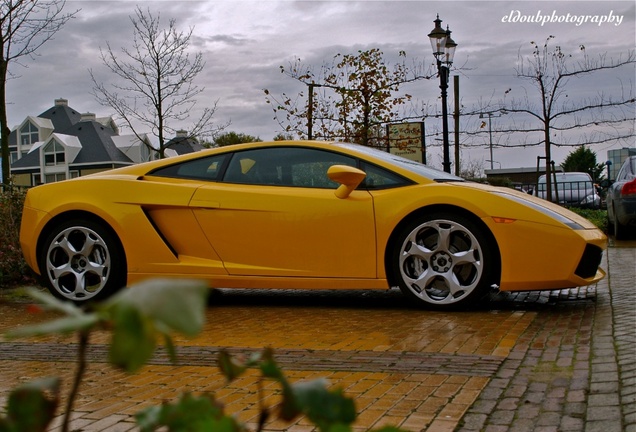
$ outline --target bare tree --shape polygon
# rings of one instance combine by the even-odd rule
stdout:
[[[501,107],[509,113],[521,115],[530,119],[529,123],[519,124],[497,132],[507,134],[510,140],[515,140],[519,145],[528,146],[544,144],[545,150],[547,182],[547,197],[551,197],[551,154],[552,146],[575,146],[627,142],[635,137],[634,122],[636,120],[634,91],[633,87],[627,88],[619,81],[619,90],[610,95],[599,91],[595,97],[580,98],[566,90],[572,79],[581,79],[586,76],[603,72],[609,73],[617,69],[632,66],[636,63],[636,58],[633,50],[616,60],[607,59],[606,54],[594,59],[589,57],[583,45],[579,46],[579,56],[565,54],[560,46],[550,47],[549,42],[555,37],[550,35],[542,46],[532,42],[533,52],[528,56],[519,55],[519,60],[516,72],[519,78],[529,81],[537,91],[537,102],[533,103],[528,93],[523,100],[513,100],[508,103],[502,102]]]
[[[273,106],[275,117],[286,134],[292,133],[301,137],[329,139],[340,138],[365,145],[378,146],[383,143],[384,125],[391,122],[405,120],[407,116],[400,116],[398,109],[411,100],[411,95],[400,91],[400,87],[407,83],[429,78],[420,74],[421,66],[408,67],[403,60],[391,69],[387,66],[379,49],[372,49],[365,51],[360,51],[355,55],[348,55],[337,54],[331,64],[323,64],[318,74],[297,60],[287,68],[280,66],[281,72],[307,86],[307,97],[303,91],[293,98],[285,94],[279,97],[273,95],[265,88],[266,101]],[[407,54],[402,51],[398,55],[404,59]]]
[[[158,138],[159,146],[158,153],[163,159],[168,140],[167,135],[176,133],[183,126],[170,124],[186,121],[197,102],[195,98],[205,89],[195,85],[194,81],[205,65],[201,52],[190,56],[189,49],[193,28],[185,32],[177,30],[175,19],[170,20],[167,30],[160,28],[160,15],[153,16],[149,10],[145,12],[137,6],[136,15],[130,17],[133,28],[132,49],[122,47],[123,58],[119,57],[108,43],[105,50],[100,49],[101,58],[105,66],[120,79],[108,87],[103,83],[99,83],[91,69],[90,74],[94,84],[93,93],[100,104],[111,107],[116,113],[141,141],[145,142],[141,128],[150,129],[152,135]],[[216,134],[226,126],[213,126],[212,121],[218,100],[212,106],[204,108],[201,115],[188,130],[190,138]]]
[[[10,176],[10,163],[9,142],[10,128],[7,123],[6,94],[7,79],[14,77],[9,70],[9,65],[15,63],[20,64],[19,59],[36,56],[36,51],[52,38],[77,12],[67,13],[63,12],[66,2],[65,0],[52,0],[48,1],[36,0],[0,0],[0,134],[2,165],[2,185],[8,185]]]

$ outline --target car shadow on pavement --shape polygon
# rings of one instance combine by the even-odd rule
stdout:
[[[212,289],[207,306],[214,307],[232,306],[259,307],[322,307],[348,309],[381,309],[434,310],[434,308],[411,303],[396,287],[389,290],[276,290],[254,289]],[[464,311],[521,310],[533,311],[562,306],[572,306],[596,301],[596,287],[581,287],[577,288],[547,291],[501,292],[492,292],[481,302],[477,302]]]

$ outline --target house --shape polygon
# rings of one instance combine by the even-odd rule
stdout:
[[[157,153],[151,150],[149,137],[144,135],[141,141],[136,135],[120,135],[117,127],[111,117],[98,118],[93,114],[81,114],[69,106],[67,99],[56,99],[53,107],[37,116],[29,116],[19,125],[12,130],[9,139],[10,163],[14,184],[21,186],[30,186],[73,178],[110,169],[126,166],[154,159]]]
[[[166,143],[164,147],[165,149],[165,155],[169,157],[177,155],[190,153],[199,151],[205,148],[200,144],[198,140],[192,137],[184,130],[180,130],[176,132],[176,136]]]

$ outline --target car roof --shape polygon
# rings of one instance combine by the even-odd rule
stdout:
[[[419,183],[425,183],[436,180],[445,181],[463,181],[463,179],[416,162],[407,160],[398,156],[376,149],[356,144],[342,142],[326,141],[291,140],[287,141],[275,141],[238,144],[203,150],[196,152],[148,162],[98,173],[83,177],[83,178],[99,176],[104,177],[125,175],[144,176],[159,168],[186,161],[214,155],[252,149],[272,147],[299,147],[338,151],[370,162],[387,168],[394,172]],[[431,171],[425,174],[412,169],[408,164],[420,166],[422,171]],[[401,163],[396,162],[398,159]]]

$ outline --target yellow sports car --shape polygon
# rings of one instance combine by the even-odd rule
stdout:
[[[606,275],[599,266],[606,243],[605,235],[588,221],[563,208],[515,190],[474,183],[385,152],[353,144],[304,141],[283,141],[229,146],[113,170],[66,181],[34,187],[27,192],[21,228],[21,244],[27,263],[43,278],[54,296],[78,302],[107,297],[124,286],[150,277],[199,278],[217,288],[384,289],[397,286],[412,300],[439,310],[469,305],[496,288],[504,291],[558,289],[595,283]]]

